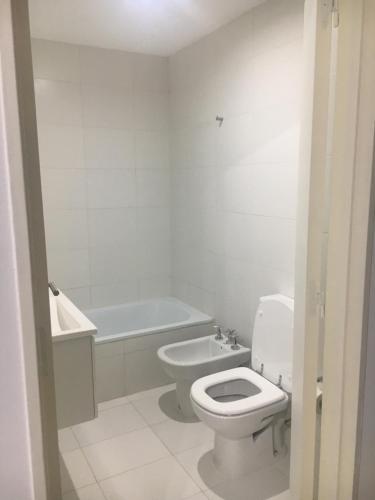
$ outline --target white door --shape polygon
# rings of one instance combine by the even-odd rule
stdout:
[[[45,243],[37,136],[27,0],[0,0],[0,222],[1,226],[0,267],[1,334],[2,332],[0,367],[1,408],[0,467],[0,497],[9,500],[57,500],[61,499],[60,486],[54,389]]]

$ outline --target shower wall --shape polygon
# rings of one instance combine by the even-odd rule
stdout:
[[[46,232],[49,276],[81,307],[99,306],[154,296],[164,296],[170,294],[170,198],[168,84],[168,63],[166,58],[132,54],[119,51],[98,49],[33,39],[33,57]]]
[[[33,40],[33,53],[47,243],[49,275],[79,306],[92,307],[171,294],[216,317],[223,326],[237,328],[243,340],[248,343],[259,296],[274,293],[294,294],[294,259],[299,129],[299,97],[302,56],[303,0],[270,0],[169,58],[133,54],[37,40]]]
[[[283,293],[293,297],[299,126],[299,97],[302,54],[303,0],[272,0],[259,6],[244,16],[176,54],[170,60],[172,196],[172,290],[174,295],[206,312],[213,314],[223,326],[237,328],[243,340],[249,343],[253,320],[259,297],[264,294]],[[214,118],[223,117],[222,124]]]

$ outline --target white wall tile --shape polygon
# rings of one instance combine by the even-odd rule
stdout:
[[[90,261],[91,281],[92,285],[111,284],[125,282],[136,275],[137,253],[136,241],[129,241],[127,245],[121,246],[94,247],[90,249]]]
[[[87,127],[130,129],[133,127],[134,113],[134,101],[131,91],[118,87],[111,87],[107,85],[98,86],[100,85],[82,84],[82,98],[83,120],[84,126]]]
[[[170,232],[169,203],[170,199],[168,105],[168,62],[166,58],[36,40],[33,44],[38,112],[38,127],[46,224],[48,257],[50,273],[81,307],[96,307],[167,294],[169,290],[170,252]],[[149,208],[149,214],[140,215]],[[74,254],[79,248],[83,253]],[[77,262],[71,262],[77,254]],[[136,90],[138,98],[133,97]]]
[[[168,59],[165,57],[160,57],[151,55],[139,54],[134,54],[135,71],[134,88],[147,91],[164,92],[168,92]]]
[[[137,300],[139,297],[138,286],[138,282],[136,278],[133,278],[124,283],[95,286],[91,287],[91,304],[93,308],[101,307],[129,302]]]
[[[145,92],[137,91],[134,99],[135,109],[135,126],[137,130],[152,131],[156,131],[167,130],[169,125],[168,98],[167,93]]]
[[[136,240],[136,210],[133,208],[116,208],[112,209],[89,209],[88,213],[89,231],[89,243],[90,247],[106,247],[114,245],[121,245],[126,246],[129,242]]]
[[[165,207],[170,205],[170,173],[169,169],[140,169],[136,171],[137,194],[137,206],[142,207]]]
[[[81,125],[82,121],[81,95],[79,84],[67,82],[63,82],[44,79],[35,79],[35,86],[36,107],[38,123],[41,124],[64,125],[77,126]]]
[[[38,126],[38,135],[40,162],[41,168],[84,168],[83,143],[82,130],[79,126],[73,127],[65,126],[43,125]]]
[[[54,281],[60,287],[64,289],[84,287],[88,286],[90,282],[89,269],[89,256],[87,250],[83,249],[84,250],[69,250],[63,251],[57,250],[50,250],[47,255],[48,267],[48,274],[49,280]]]
[[[45,227],[47,244],[47,248],[53,250],[64,249],[62,250],[77,249],[82,249],[87,248],[88,235],[87,212],[85,209],[54,209],[52,208],[45,211],[44,217],[45,219]]]
[[[169,137],[168,132],[148,131],[138,131],[136,134],[136,167],[140,169],[144,168],[149,169],[153,168],[157,169],[161,168],[162,169],[169,167]]]
[[[88,183],[88,208],[130,207],[135,206],[136,202],[136,186],[135,171],[131,169],[88,169],[87,175]]]
[[[123,51],[81,46],[79,50],[81,69],[81,80],[83,83],[96,84],[102,84],[131,90],[133,88],[134,74],[134,55]]]
[[[135,164],[135,140],[133,131],[103,128],[86,128],[84,131],[84,139],[85,161],[86,167],[91,168],[134,168]]]
[[[84,170],[78,169],[44,169],[41,171],[42,185],[42,191],[45,210],[52,208],[64,208],[68,209],[79,208],[85,208],[87,203],[86,188],[86,174]]]
[[[32,53],[34,78],[62,81],[75,82],[80,82],[80,75],[79,52],[78,47],[71,44],[66,44],[58,42],[54,42],[46,40],[32,39]]]

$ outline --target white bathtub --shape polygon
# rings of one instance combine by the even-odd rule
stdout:
[[[156,299],[139,302],[129,303],[84,311],[86,315],[97,327],[98,332],[95,340],[97,344],[115,341],[126,338],[131,338],[140,335],[148,335],[155,334],[171,330],[175,330],[189,326],[208,324],[212,322],[213,318],[184,303],[177,299],[168,297],[166,298]]]
[[[165,373],[157,356],[157,349],[164,345],[213,334],[213,318],[174,298],[169,297],[88,310],[84,312],[98,330],[95,340],[96,388],[98,402],[131,394],[173,382]]]

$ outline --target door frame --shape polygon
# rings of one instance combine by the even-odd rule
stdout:
[[[358,415],[362,397],[364,353],[363,344],[366,334],[368,278],[370,272],[368,254],[372,241],[373,214],[370,209],[372,205],[375,104],[374,88],[375,80],[374,42],[375,12],[373,0],[340,0],[340,25],[337,54],[337,80],[334,123],[331,186],[331,203],[329,227],[327,270],[327,288],[324,357],[324,399],[322,421],[319,485],[319,500],[351,500],[355,494]]]
[[[28,6],[27,0],[0,0],[0,110],[2,123],[0,129],[2,183],[6,183],[8,208],[1,214],[0,221],[11,228],[4,236],[11,249],[12,264],[7,266],[14,284],[14,295],[11,299],[15,305],[14,320],[17,325],[13,331],[7,331],[7,335],[19,335],[17,354],[21,356],[18,368],[14,363],[11,368],[23,371],[23,399],[24,409],[22,421],[26,429],[25,442],[28,464],[25,474],[9,475],[7,482],[1,488],[4,495],[9,490],[9,498],[23,498],[27,500],[59,500],[61,496],[52,353],[52,341],[49,309],[47,267],[38,148]],[[30,484],[28,494],[16,495],[17,482]],[[0,449],[0,457],[8,474],[5,464],[10,467],[9,461],[1,456],[5,452],[9,457],[17,452],[13,449]],[[5,400],[2,404],[12,418],[13,402]],[[1,283],[0,291],[5,294],[10,283]]]

